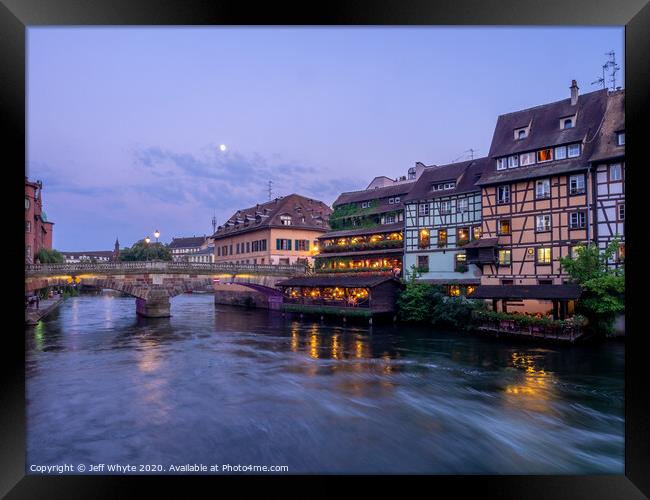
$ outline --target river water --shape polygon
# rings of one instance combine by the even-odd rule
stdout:
[[[339,321],[296,320],[274,312],[213,305],[213,295],[185,295],[173,298],[171,319],[137,319],[134,299],[107,294],[70,298],[40,324],[27,330],[27,468],[31,464],[156,464],[167,468],[173,464],[287,465],[290,473],[577,474],[624,473],[624,344],[608,343],[595,346],[547,346],[402,325],[344,325]]]

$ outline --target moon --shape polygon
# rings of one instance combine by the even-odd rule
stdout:
[[[219,148],[222,152],[225,151],[227,150],[225,149],[227,149],[225,144],[221,144],[219,147]]]

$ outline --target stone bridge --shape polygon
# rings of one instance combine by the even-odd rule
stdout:
[[[25,294],[47,287],[66,285],[73,283],[115,290],[136,297],[136,313],[146,317],[170,317],[170,299],[179,294],[213,287],[215,283],[236,283],[270,296],[276,296],[280,294],[275,286],[277,282],[292,276],[307,274],[308,268],[303,265],[274,265],[176,262],[156,261],[144,261],[140,262],[121,262],[99,263],[86,262],[66,264],[56,264],[26,265]]]

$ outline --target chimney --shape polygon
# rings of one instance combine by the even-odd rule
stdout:
[[[578,98],[578,92],[579,86],[578,88],[576,80],[572,80],[572,84],[570,88],[571,92],[571,105],[574,106],[577,104]]]

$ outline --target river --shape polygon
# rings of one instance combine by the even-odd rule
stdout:
[[[624,473],[624,344],[612,343],[588,346],[544,345],[403,325],[343,325],[338,319],[324,322],[286,317],[277,312],[213,305],[213,295],[183,295],[173,299],[171,319],[143,319],[135,316],[135,299],[105,293],[70,298],[44,320],[26,330],[27,439],[27,466],[34,464],[152,464],[164,466],[190,464],[287,465],[289,473],[558,474]]]

